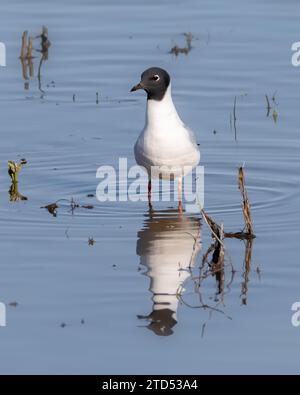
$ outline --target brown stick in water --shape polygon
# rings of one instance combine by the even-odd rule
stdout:
[[[244,175],[243,166],[239,168],[238,176],[239,188],[241,192],[243,200],[242,207],[243,205],[243,213],[245,225],[243,230],[239,232],[224,232],[224,238],[236,238],[246,240],[253,239],[256,237],[254,233],[249,199],[248,198],[245,183],[245,179]],[[211,229],[214,236],[218,241],[222,243],[220,239],[220,234],[221,228],[202,208],[201,212],[205,221]]]
[[[238,176],[239,188],[241,192],[243,200],[243,213],[245,225],[244,229],[242,232],[230,233],[225,233],[225,237],[230,238],[249,239],[253,239],[256,237],[254,233],[251,212],[250,207],[250,203],[248,197],[245,184],[245,180],[243,168],[245,168],[243,166],[239,168]]]
[[[24,31],[22,35],[22,42],[20,55],[20,59],[25,59],[27,55],[27,42],[28,32],[26,31]]]
[[[32,57],[33,45],[33,39],[31,35],[28,39],[27,53],[26,55],[27,59],[32,59],[33,55]]]

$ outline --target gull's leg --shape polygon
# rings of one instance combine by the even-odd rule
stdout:
[[[183,212],[182,203],[182,177],[179,177],[178,180],[178,210],[180,214]]]
[[[151,196],[152,187],[151,178],[149,178],[148,185],[148,205],[150,210],[152,209]]]

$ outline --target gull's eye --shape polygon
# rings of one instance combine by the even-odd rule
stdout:
[[[156,81],[156,82],[160,80],[160,79],[159,75],[155,74],[157,75],[153,75],[152,80]]]

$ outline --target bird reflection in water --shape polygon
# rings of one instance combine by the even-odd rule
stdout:
[[[153,303],[152,312],[146,316],[139,315],[138,318],[147,320],[149,323],[147,327],[157,335],[166,336],[173,334],[173,328],[177,322],[177,312],[179,300],[178,295],[178,290],[183,288],[183,284],[190,278],[192,269],[195,265],[196,259],[200,249],[200,218],[187,216],[179,214],[177,210],[171,210],[167,211],[150,211],[145,220],[143,229],[138,232],[137,247],[137,254],[140,258],[140,264],[147,268],[145,275],[149,277]]]
[[[150,279],[150,290],[152,294],[152,312],[147,315],[139,315],[138,318],[149,321],[147,328],[151,329],[156,335],[163,336],[173,335],[173,329],[177,322],[177,312],[179,303],[189,308],[206,310],[209,314],[207,319],[211,320],[213,313],[221,314],[227,319],[233,319],[222,309],[226,307],[225,298],[229,294],[234,281],[236,272],[229,255],[224,262],[224,253],[218,240],[211,244],[200,260],[200,266],[195,264],[201,248],[200,218],[183,215],[174,210],[155,212],[150,210],[146,217],[143,228],[138,232],[137,247],[137,254],[140,258],[140,264],[146,267],[145,275]],[[251,270],[253,240],[247,240],[245,244],[245,251],[240,298],[244,307],[248,304],[249,277]],[[183,296],[188,294],[183,287],[192,287],[196,302],[188,303]],[[207,323],[207,321],[202,326],[202,337]]]

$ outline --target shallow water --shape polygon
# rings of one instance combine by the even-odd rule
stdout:
[[[291,44],[299,39],[299,2],[292,0],[284,1],[199,0],[179,1],[103,1],[55,0],[51,2],[28,0],[25,8],[20,0],[2,0],[0,7],[0,40],[7,46],[7,68],[0,68],[0,113],[1,117],[0,172],[0,236],[1,252],[0,275],[0,301],[7,305],[7,327],[0,327],[0,373],[299,373],[299,329],[291,325],[291,305],[300,299],[298,250],[300,146],[298,120],[300,69],[291,65]],[[120,202],[102,203],[86,195],[95,194],[97,185],[96,170],[100,164],[117,165],[119,157],[127,157],[130,164],[134,163],[132,148],[144,121],[145,96],[141,93],[129,94],[129,90],[144,69],[152,65],[164,67],[172,73],[174,99],[183,119],[194,130],[201,145],[201,162],[205,169],[205,210],[230,231],[242,229],[241,199],[237,186],[237,168],[246,161],[245,172],[256,235],[252,248],[251,266],[244,264],[245,244],[237,240],[225,241],[237,271],[233,279],[229,264],[225,271],[225,278],[208,277],[202,284],[201,293],[206,309],[202,308],[193,277],[198,275],[203,255],[211,243],[210,232],[197,215],[178,216],[174,204],[156,203],[153,215],[149,214],[145,203]],[[34,59],[35,75],[25,91],[19,55],[21,32],[27,30],[38,35],[43,24],[48,27],[51,43],[48,60],[42,66],[41,91],[36,76],[39,58]],[[7,161],[24,158],[29,162],[20,173],[19,192],[29,200],[10,202]],[[56,217],[40,207],[59,200],[73,198],[82,205],[94,205],[93,209],[76,208],[72,213],[67,202],[62,201]],[[183,31],[194,34],[191,53],[176,57],[168,53],[173,45],[184,45]],[[230,121],[235,95],[237,99],[236,134]],[[265,94],[273,107],[267,118]],[[272,117],[274,108],[278,114],[277,124]],[[89,246],[89,237],[96,242]]]

